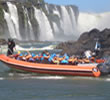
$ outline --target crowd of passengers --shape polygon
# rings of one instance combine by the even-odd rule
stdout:
[[[28,51],[24,53],[21,53],[19,50],[18,53],[11,56],[9,56],[15,59],[29,62],[32,62],[37,63],[35,62],[39,63],[43,63],[56,64],[70,64],[75,65],[81,63],[86,63],[95,62],[95,58],[93,57],[90,58],[90,59],[86,57],[71,56],[67,56],[69,55],[65,53],[64,55],[59,55],[55,53],[51,54],[47,51],[46,50],[44,51],[40,54],[31,53]]]

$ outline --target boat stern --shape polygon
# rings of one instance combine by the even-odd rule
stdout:
[[[92,68],[93,75],[96,77],[99,77],[101,74],[100,70],[96,67]]]

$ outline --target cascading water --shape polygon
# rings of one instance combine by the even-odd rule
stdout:
[[[9,13],[8,13],[4,10],[3,9],[4,15],[4,17],[6,21],[9,28],[8,28],[10,33],[10,37],[14,38],[18,38],[16,36],[16,33],[14,25],[11,19],[11,17]]]
[[[55,8],[53,10],[53,14],[57,16],[59,19],[59,23],[60,26],[57,25],[59,24],[55,22],[55,21],[52,22],[53,28],[55,35],[59,37],[60,34],[62,34],[60,27],[61,27],[63,31],[63,23],[62,21],[60,11],[59,13],[58,9],[56,5]],[[63,33],[64,33],[65,32],[63,32]]]
[[[27,9],[23,7],[25,17],[27,20],[25,22],[25,34],[26,40],[35,40],[35,38],[32,26],[28,13]]]
[[[53,27],[54,31],[56,34],[59,33],[59,29],[56,23],[54,21],[53,23]]]
[[[77,32],[77,23],[76,25],[77,21],[77,15],[74,11],[74,9],[73,11],[74,7],[74,5],[72,9],[72,6],[66,6],[50,5],[46,4],[45,7],[45,8],[47,11],[49,15],[53,15],[49,17],[49,19],[51,23],[53,29],[54,35],[55,40],[59,40],[57,41],[61,40],[59,41],[73,39],[74,37],[77,38],[74,36],[78,34],[76,34]],[[77,7],[76,6],[75,9],[77,13],[78,11]]]
[[[66,8],[67,7],[61,6],[61,11],[62,9],[61,13],[62,11],[62,17],[63,25],[62,25],[64,28],[64,34],[66,35],[70,34],[68,35],[73,34],[73,29],[71,19],[69,14]]]
[[[70,7],[69,7],[71,19],[72,25],[73,30],[71,30],[75,33],[77,33],[78,29],[77,31],[77,22],[75,18],[75,14],[72,8]]]
[[[8,8],[9,8],[9,15],[11,16],[9,18],[11,18],[11,19],[6,19],[12,21],[11,23],[13,23],[14,29],[16,30],[12,32],[15,32],[15,33],[10,33],[10,34],[16,34],[16,36],[18,39],[21,40],[20,32],[19,32],[19,18],[18,18],[18,11],[17,11],[17,7],[15,5],[9,2],[7,2]],[[8,26],[10,30],[10,26]],[[8,22],[8,21],[7,21]],[[9,23],[8,24],[9,24]],[[10,36],[11,36],[11,35]]]
[[[93,13],[79,13],[78,8],[75,6],[62,6],[46,4],[41,7],[37,7],[39,6],[32,5],[29,7],[21,5],[21,8],[16,4],[9,2],[7,2],[8,9],[3,10],[4,14],[4,19],[6,20],[9,32],[9,33],[6,34],[13,38],[20,40],[28,40],[26,41],[33,40],[39,40],[44,41],[46,40],[51,41],[56,40],[60,41],[69,40],[76,40],[79,36],[80,34],[84,32],[89,31],[94,28],[99,28],[97,29],[102,30],[105,28],[110,28],[109,17],[110,19],[110,13],[95,14]],[[22,12],[22,16],[21,14]]]
[[[39,10],[34,7],[35,13],[35,17],[38,22],[40,31],[39,38],[39,40],[53,40],[54,38],[52,29],[48,19],[44,12],[41,10]]]
[[[53,13],[59,17],[60,19],[61,17],[61,15],[59,11],[58,10],[57,6],[55,6],[55,10],[54,8]]]
[[[49,14],[49,11],[48,6],[49,5],[45,4],[45,8],[48,14]]]
[[[32,15],[29,16],[30,13],[28,8],[25,7],[27,6],[20,6],[22,7],[22,13],[24,14],[24,18],[20,14],[21,12],[18,12],[20,8],[17,7],[17,5],[10,3],[12,2],[7,2],[8,10],[6,10],[10,12],[6,12],[4,9],[4,17],[7,23],[8,28],[10,33],[9,33],[12,38],[15,38],[19,40],[35,40],[37,39],[42,41],[49,40],[61,40],[62,37],[68,36],[75,35],[74,31],[75,24],[73,26],[73,23],[77,23],[76,22],[74,13],[71,10],[70,12],[70,16],[68,11],[69,7],[70,6],[62,6],[52,5],[45,4],[45,11],[41,9],[39,9],[32,5],[31,7],[35,8],[33,9],[31,9],[31,14],[33,13],[35,19],[36,20],[32,21],[34,19],[29,17]],[[19,20],[19,18],[23,18],[24,20]],[[54,6],[54,9],[52,9],[50,8]],[[57,17],[54,19],[55,15]],[[22,27],[20,26],[22,23]],[[75,21],[75,22],[71,22],[74,21]],[[51,16],[52,14],[52,18]]]

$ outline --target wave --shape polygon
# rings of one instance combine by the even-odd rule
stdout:
[[[0,73],[0,77],[1,75],[0,80],[24,80],[31,79],[44,80],[60,80],[68,78],[65,76],[60,76],[54,75],[56,76],[52,75],[45,75],[34,73],[26,73],[12,72],[3,72],[5,73]]]
[[[41,48],[37,48],[33,47],[25,48],[18,45],[16,45],[16,51],[20,51],[18,50],[23,51],[28,51],[26,50],[30,51],[43,50],[53,50],[55,46],[53,45],[46,46]]]
[[[0,80],[4,80],[5,78],[4,77],[0,77]]]
[[[45,75],[32,73],[20,73],[14,72],[16,73],[12,72],[8,72],[10,73],[6,73],[6,75],[3,74],[3,77],[1,74],[0,80],[27,80],[31,79],[34,80],[32,79],[37,80],[67,80],[80,81],[78,80],[83,81],[81,80],[85,81],[83,80],[87,81],[91,80],[92,81],[99,81],[110,82],[110,76],[109,75],[107,76],[97,78],[93,77],[87,77],[83,76],[85,77],[79,76],[60,76],[56,75],[56,76],[49,75]]]
[[[67,77],[59,76],[39,76],[41,77],[37,77],[35,78],[40,79],[51,80],[58,80],[65,79]]]
[[[110,82],[110,78],[108,78],[106,79],[104,80]]]
[[[37,51],[50,50],[55,50],[56,45],[51,45],[45,46],[40,48],[39,46],[39,48],[32,46],[25,47],[18,45],[17,44],[14,51],[16,52],[19,51]],[[7,44],[6,46],[2,46],[0,52],[1,53],[6,54],[7,50]],[[60,51],[62,50],[58,49],[56,50]]]

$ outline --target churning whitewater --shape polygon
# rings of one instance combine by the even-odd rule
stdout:
[[[46,41],[44,40],[51,41],[56,40],[60,41],[69,40],[74,40],[78,38],[80,34],[84,32],[89,31],[94,28],[96,28],[100,30],[102,30],[105,28],[110,28],[109,18],[110,16],[110,12],[104,13],[98,13],[100,14],[94,13],[87,13],[79,12],[78,8],[75,6],[61,6],[55,5],[45,4],[43,8],[39,8],[34,5],[31,5],[30,10],[21,4],[21,8],[16,5],[16,4],[9,2],[5,3],[7,4],[8,10],[3,9],[4,14],[4,18],[6,21],[8,27],[9,33],[6,33],[8,37],[14,38],[20,40],[37,40]],[[23,15],[22,16],[24,19],[25,20],[21,20],[21,16],[20,13],[22,13],[18,11],[22,11]],[[20,10],[21,9],[23,10]]]

